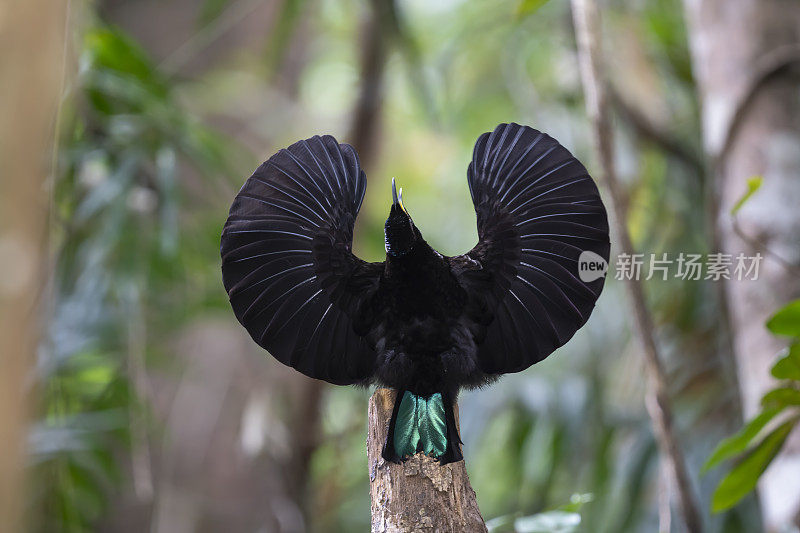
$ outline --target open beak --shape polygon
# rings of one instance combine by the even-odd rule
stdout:
[[[398,191],[396,187],[395,178],[392,178],[392,187],[393,205],[398,205],[403,211],[407,213],[403,204],[402,191],[402,187]]]

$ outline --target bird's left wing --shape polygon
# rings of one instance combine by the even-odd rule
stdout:
[[[346,144],[340,144],[331,136],[318,136],[294,144],[272,156],[247,180],[235,198],[222,234],[221,247],[223,281],[236,317],[255,341],[280,361],[311,377],[337,384],[350,384],[368,381],[373,371],[375,352],[364,337],[369,327],[361,305],[376,290],[383,263],[365,263],[351,252],[354,223],[365,194],[366,178],[354,149]]]
[[[586,322],[603,287],[604,277],[586,282],[579,278],[578,259],[584,251],[595,253],[607,262],[609,254],[609,239],[607,217],[596,186],[583,165],[552,137],[529,127],[516,124],[501,124],[493,132],[484,134],[478,139],[468,171],[468,182],[477,217],[479,242],[469,253],[450,259],[452,268],[472,299],[471,313],[478,349],[478,364],[484,373],[491,375],[520,371],[541,360],[567,341]]]

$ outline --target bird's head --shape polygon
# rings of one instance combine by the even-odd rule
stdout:
[[[388,255],[395,257],[402,257],[412,250],[414,246],[421,238],[421,234],[414,224],[403,203],[402,192],[402,187],[398,193],[394,178],[392,180],[392,191],[393,201],[390,212],[385,224],[385,248]]]

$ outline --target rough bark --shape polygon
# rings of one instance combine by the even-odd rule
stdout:
[[[0,141],[0,327],[0,531],[21,531],[23,502],[26,492],[24,483],[25,447],[30,386],[30,370],[34,363],[39,334],[38,302],[45,272],[47,204],[46,181],[55,114],[63,71],[65,8],[64,1],[26,0],[0,4]]]
[[[410,533],[433,532],[438,533],[483,532],[487,530],[476,501],[476,495],[469,482],[464,461],[441,466],[436,460],[419,453],[400,465],[386,462],[380,455],[387,433],[396,394],[394,390],[379,388],[369,400],[369,425],[367,442],[371,499],[372,533]]]
[[[685,0],[694,72],[701,98],[704,142],[706,153],[714,164],[716,221],[722,253],[752,255],[761,252],[764,256],[758,280],[725,281],[725,290],[730,309],[730,322],[745,416],[752,417],[764,392],[775,385],[768,372],[784,342],[771,335],[764,327],[765,321],[777,308],[800,295],[800,208],[800,25],[800,3],[786,0]],[[759,487],[765,523],[768,529],[780,529],[793,520],[797,525],[800,500],[797,481],[800,477],[800,433],[795,432],[762,478]],[[746,179],[757,175],[764,176],[763,186],[733,218],[731,208],[746,190]]]
[[[572,6],[587,113],[592,123],[595,149],[600,165],[600,181],[607,189],[611,202],[611,217],[614,224],[614,233],[621,253],[633,255],[634,251],[628,230],[622,193],[617,178],[614,159],[613,139],[601,49],[599,12],[594,0],[572,0]],[[625,283],[632,313],[634,331],[641,345],[647,377],[649,383],[645,400],[647,411],[652,421],[656,439],[662,456],[675,483],[678,506],[687,529],[692,533],[701,532],[703,524],[683,453],[674,427],[671,403],[665,371],[662,364],[656,339],[653,320],[647,305],[641,281],[637,278],[631,278]]]

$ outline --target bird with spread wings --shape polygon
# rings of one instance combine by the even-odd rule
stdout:
[[[478,138],[466,177],[477,217],[478,243],[470,252],[452,257],[441,255],[426,242],[392,183],[392,202],[385,226],[386,260],[366,263],[352,253],[353,228],[368,184],[355,150],[327,135],[300,141],[273,155],[248,178],[234,200],[222,233],[221,249],[223,281],[235,315],[255,341],[277,359],[307,376],[339,385],[382,385],[398,390],[382,457],[396,463],[420,451],[437,458],[443,464],[463,459],[453,408],[459,390],[488,384],[503,374],[521,371],[549,356],[587,322],[604,285],[603,276],[585,283],[579,275],[578,259],[587,250],[608,261],[610,244],[606,212],[596,186],[583,165],[553,138],[530,127],[505,123]]]

